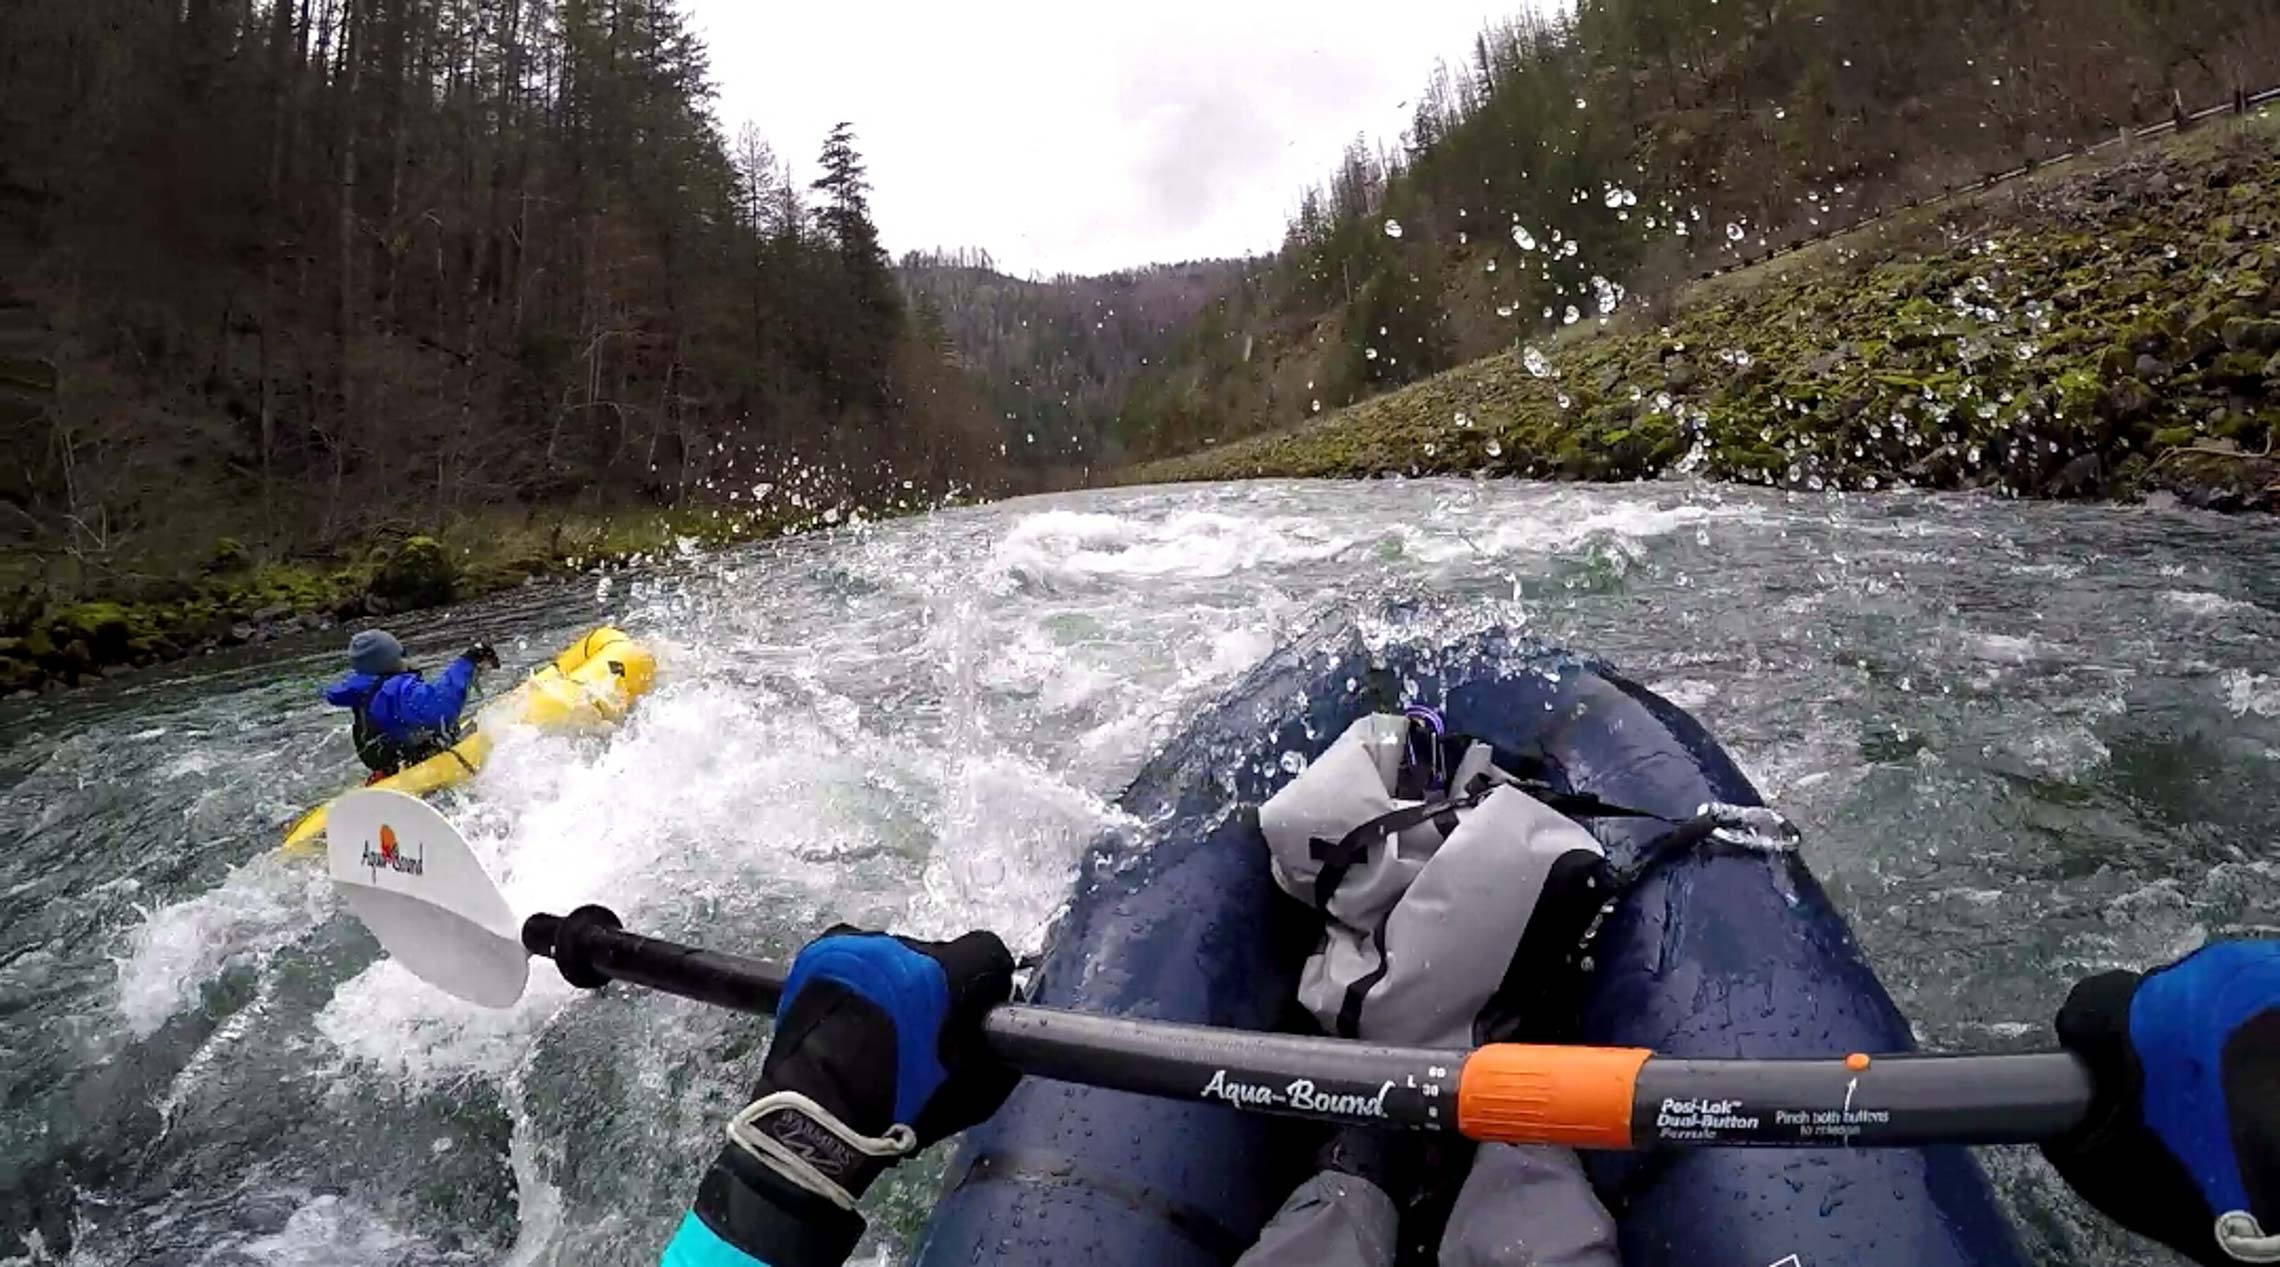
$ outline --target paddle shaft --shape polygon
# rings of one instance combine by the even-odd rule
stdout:
[[[2050,1139],[2084,1121],[2094,1088],[2086,1065],[2061,1050],[2009,1055],[1893,1056],[1769,1060],[1664,1058],[1643,1050],[1497,1043],[1467,1051],[1403,1047],[1088,1014],[1007,1003],[988,1013],[983,1029],[992,1054],[1029,1075],[1171,1099],[1209,1101],[1335,1123],[1458,1131],[1474,1140],[1610,1149],[1680,1146],[1896,1146],[2025,1143]],[[556,961],[567,981],[588,989],[618,979],[726,1009],[772,1014],[783,990],[784,970],[765,962],[627,933],[604,908],[585,907],[567,917],[531,915],[521,930],[525,949]]]

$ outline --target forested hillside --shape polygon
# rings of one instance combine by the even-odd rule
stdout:
[[[1019,279],[1000,272],[986,250],[906,252],[897,271],[913,303],[917,327],[930,342],[947,350],[990,399],[1008,425],[1010,460],[1057,483],[1086,480],[1134,383],[1166,354],[1222,292],[1261,266],[1256,261],[1216,260],[1154,265],[1104,275]]]
[[[713,117],[706,53],[671,0],[74,0],[16,10],[0,43],[0,539],[19,584],[101,588],[233,535],[272,555],[321,552],[379,531],[416,531],[471,514],[532,508],[751,505],[755,484],[800,485],[806,506],[890,490],[897,496],[993,481],[1004,430],[986,400],[916,337],[866,205],[867,177],[850,127],[820,138],[823,178],[803,189],[755,131],[727,140]]]
[[[1790,241],[2115,131],[2280,75],[2280,5],[2209,0],[1581,0],[1555,20],[1523,17],[1484,32],[1460,67],[1437,69],[1418,98],[1409,134],[1388,150],[1354,144],[1324,187],[1304,192],[1272,269],[1231,289],[1126,403],[1117,438],[1130,455],[1174,452],[1305,418],[1625,305],[1653,309],[1678,281],[1714,264],[1754,259]]]

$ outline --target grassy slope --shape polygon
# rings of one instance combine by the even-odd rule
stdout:
[[[2280,465],[2255,459],[2280,423],[2280,120],[2265,117],[2205,130],[2097,167],[2062,166],[1963,203],[1915,213],[1752,269],[1684,288],[1660,329],[1635,312],[1540,343],[1542,377],[1517,348],[1292,428],[1129,469],[1126,482],[1479,472],[1581,479],[1637,479],[1679,467],[1711,476],[1793,488],[1984,487],[2031,496],[2123,496],[2166,485],[2222,506],[2272,505]]]

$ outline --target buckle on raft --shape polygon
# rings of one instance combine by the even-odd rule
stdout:
[[[1745,806],[1716,802],[1700,805],[1695,816],[1712,824],[1711,838],[1725,844],[1771,853],[1795,853],[1802,839],[1802,832],[1778,811],[1766,806]]]

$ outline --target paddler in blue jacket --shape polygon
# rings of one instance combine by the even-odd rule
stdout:
[[[730,1121],[729,1136],[662,1257],[662,1267],[838,1267],[865,1229],[855,1202],[888,1166],[995,1113],[1018,1076],[989,1058],[982,1040],[981,1015],[1011,995],[1013,960],[996,936],[979,931],[945,944],[837,929],[802,949],[788,978],[754,1101]],[[2219,943],[2151,973],[2111,972],[2078,983],[2057,1018],[2058,1039],[2095,1068],[2098,1092],[2086,1124],[2043,1151],[2075,1191],[2113,1220],[2211,1267],[2280,1262],[2280,942]],[[1324,1220],[1287,1205],[1242,1266],[1299,1261],[1296,1247],[1277,1236],[1296,1217],[1325,1233],[1302,1248],[1308,1267],[1386,1267],[1394,1245],[1371,1237],[1368,1219]],[[1352,1174],[1343,1203],[1366,1212],[1375,1179]]]
[[[429,682],[407,665],[400,641],[386,630],[373,629],[356,632],[349,644],[350,673],[324,691],[325,702],[352,711],[352,736],[358,756],[372,772],[375,781],[447,749],[460,738],[459,719],[480,668],[500,665],[495,651],[486,643],[476,643]]]

